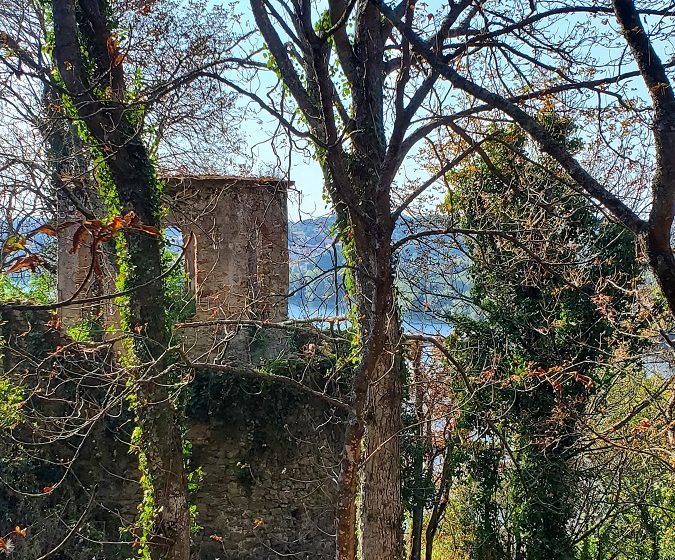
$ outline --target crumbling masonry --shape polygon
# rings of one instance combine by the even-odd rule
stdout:
[[[215,325],[213,321],[279,321],[287,318],[287,296],[289,284],[288,249],[287,183],[274,179],[210,176],[184,176],[168,178],[165,199],[168,210],[165,225],[181,233],[189,288],[195,298],[196,312],[189,322],[210,324],[183,330],[187,347],[193,355],[211,359],[223,353],[229,343],[231,354],[242,359],[242,336],[230,341],[233,325]],[[60,232],[58,243],[58,296],[60,301],[68,300],[77,293],[76,300],[114,291],[114,273],[110,264],[113,259],[102,259],[103,274],[92,274],[91,240],[87,239],[73,251],[73,237],[77,224]],[[71,305],[60,310],[63,325],[68,328],[103,312],[109,324],[117,322],[114,302],[108,302]],[[62,206],[60,220],[78,219],[77,213]]]
[[[334,509],[342,432],[334,411],[309,402],[294,390],[225,375],[205,368],[195,373],[186,406],[189,439],[192,445],[190,467],[203,473],[193,496],[197,511],[194,559],[256,560],[287,558],[320,560],[334,557]],[[180,230],[185,248],[185,264],[196,311],[180,331],[189,355],[201,362],[224,362],[235,358],[242,363],[274,359],[278,362],[299,343],[279,334],[280,330],[255,328],[263,322],[287,319],[288,253],[287,183],[278,180],[209,176],[171,178],[166,193],[166,225]],[[97,482],[107,502],[92,510],[87,528],[95,527],[99,538],[119,541],[119,527],[134,521],[140,497],[137,484],[138,472],[128,453],[130,418],[125,422],[121,416],[106,422],[104,428],[95,431],[74,470],[78,483]],[[72,227],[59,236],[58,299],[80,298],[114,290],[112,269],[105,278],[89,274],[92,253],[86,243],[73,253]],[[59,311],[63,327],[71,327],[94,314],[103,314],[109,323],[117,321],[113,303],[69,305]],[[134,555],[128,545],[106,545],[105,559],[127,558]],[[58,557],[67,560],[85,560],[77,539]],[[5,332],[8,347],[23,344],[19,333]],[[60,220],[68,220],[68,210],[62,208]],[[246,328],[236,328],[234,322],[244,320]],[[92,557],[89,541],[86,560]]]

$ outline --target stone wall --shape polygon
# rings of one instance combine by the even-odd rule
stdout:
[[[326,560],[334,558],[334,512],[343,420],[331,409],[298,393],[295,389],[204,369],[196,371],[186,399],[187,438],[191,443],[190,470],[203,472],[192,496],[197,512],[193,560],[261,560],[283,558]],[[16,525],[29,527],[29,538],[19,543],[13,556],[18,560],[32,560],[58,544],[85,511],[87,519],[75,537],[58,555],[59,560],[122,560],[133,557],[130,535],[118,529],[133,524],[141,497],[135,456],[128,449],[134,421],[126,406],[115,405],[89,429],[52,445],[40,445],[40,428],[57,429],[60,421],[46,421],[45,411],[71,425],[107,390],[106,379],[114,380],[115,367],[105,354],[90,354],[51,328],[46,313],[33,317],[2,315],[4,344],[0,373],[33,387],[41,381],[44,389],[59,386],[61,391],[43,399],[41,391],[27,408],[37,408],[39,421],[15,429],[12,436],[0,434],[0,477],[11,485],[0,485],[0,532]],[[284,373],[318,389],[324,386],[334,361],[331,357],[310,366],[302,359],[302,349],[318,343],[295,339],[289,346],[298,349],[277,365],[276,373]],[[41,489],[62,479],[61,485],[44,495]],[[15,446],[16,440],[34,442],[36,446]],[[92,508],[86,511],[91,492],[96,492]]]
[[[309,403],[293,390],[236,379],[227,379],[215,373],[202,372],[196,383],[191,404],[188,409],[191,419],[188,435],[193,447],[192,462],[203,469],[204,477],[195,496],[198,512],[197,522],[202,528],[196,537],[196,559],[261,560],[283,558],[326,560],[334,558],[334,519],[341,440],[340,425],[333,411]]]

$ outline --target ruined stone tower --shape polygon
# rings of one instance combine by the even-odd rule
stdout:
[[[185,258],[188,276],[195,297],[196,313],[190,322],[206,324],[183,329],[184,342],[191,354],[214,359],[229,355],[249,359],[250,327],[233,325],[242,321],[277,322],[288,318],[289,264],[288,251],[287,183],[275,179],[200,176],[171,178],[167,187],[168,223],[180,229],[187,248]],[[266,354],[271,355],[281,350],[282,339],[275,333],[267,333]],[[214,320],[231,321],[231,324],[213,324]]]
[[[193,537],[195,560],[261,560],[286,557],[317,560],[333,558],[336,487],[342,443],[341,418],[329,407],[316,405],[291,388],[225,374],[220,371],[199,366],[186,390],[186,427],[192,451],[189,463],[203,474],[193,496],[199,528]],[[177,332],[190,356],[200,363],[256,364],[265,361],[283,375],[295,377],[323,389],[325,371],[315,370],[303,363],[306,341],[286,337],[280,329],[264,328],[266,324],[288,318],[287,296],[289,287],[287,195],[288,183],[274,179],[209,176],[169,177],[163,199],[168,210],[164,224],[181,237],[189,289],[194,297],[194,312]],[[102,480],[115,473],[116,480],[126,479],[91,517],[105,539],[112,541],[119,539],[119,527],[134,521],[140,499],[134,462],[107,458],[128,456],[130,419],[110,421],[84,449],[93,449],[73,472],[86,472],[92,480]],[[79,299],[115,291],[113,259],[104,255],[101,274],[91,275],[91,247],[85,242],[73,252],[74,226],[59,232],[58,299]],[[118,318],[114,304],[105,299],[104,303],[69,305],[60,311],[63,327],[74,326],[96,313],[113,326]],[[104,557],[113,559],[130,557],[128,545],[111,545]],[[76,549],[67,560],[86,560]],[[61,221],[72,217],[67,208],[61,208]]]
[[[181,233],[188,282],[195,301],[195,313],[189,322],[204,324],[183,329],[186,344],[193,354],[212,358],[223,353],[223,339],[241,359],[241,344],[245,337],[234,335],[236,321],[278,321],[288,318],[287,296],[289,284],[288,251],[287,182],[269,178],[213,176],[184,176],[168,178],[163,200],[168,208],[165,225]],[[113,259],[103,257],[96,272],[92,269],[91,239],[87,239],[74,250],[73,236],[79,226],[73,225],[61,231],[58,240],[58,273],[57,288],[59,301],[83,299],[115,291]],[[94,316],[104,314],[109,324],[116,322],[117,314],[111,299],[100,302],[70,305],[62,308],[60,314],[64,327],[71,327]],[[77,214],[62,204],[59,218],[62,222],[78,218]],[[278,341],[269,341],[272,347],[280,345]]]

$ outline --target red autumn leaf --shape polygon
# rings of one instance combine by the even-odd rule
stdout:
[[[18,259],[4,272],[7,274],[18,272],[25,269],[29,269],[33,272],[35,272],[37,266],[41,265],[44,261],[39,256],[35,255],[28,255],[28,256]]]
[[[210,534],[210,539],[216,542],[224,543],[223,542],[223,537],[216,534],[212,534],[211,536]]]
[[[47,485],[49,486],[44,486],[42,489],[42,493],[45,494],[49,494],[53,491],[54,487],[54,485]]]
[[[30,236],[36,235],[41,233],[42,234],[52,236],[57,236],[57,228],[49,224],[45,224],[30,232]]]
[[[73,254],[78,251],[78,250],[83,244],[85,239],[89,233],[89,231],[85,225],[81,225],[76,231],[73,237],[73,243],[72,247],[69,252]]]

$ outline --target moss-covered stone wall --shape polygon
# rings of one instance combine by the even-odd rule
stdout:
[[[22,407],[32,412],[0,436],[0,534],[17,526],[28,527],[28,537],[16,541],[15,559],[32,560],[59,545],[82,516],[83,520],[66,544],[52,557],[58,560],[125,559],[135,555],[128,529],[134,522],[141,497],[136,457],[128,451],[134,423],[123,398],[125,389],[108,354],[73,345],[55,329],[50,315],[2,312],[2,376],[24,386],[26,400]],[[342,433],[340,416],[329,406],[309,399],[292,387],[253,380],[209,370],[196,371],[185,399],[187,438],[191,446],[189,466],[194,473],[192,498],[197,510],[193,558],[201,560],[263,560],[269,558],[329,559],[334,557],[334,510]],[[323,387],[332,359],[315,361],[310,370],[298,352],[295,358],[276,362],[276,373],[285,373],[316,388]],[[296,346],[307,342],[294,340]]]

